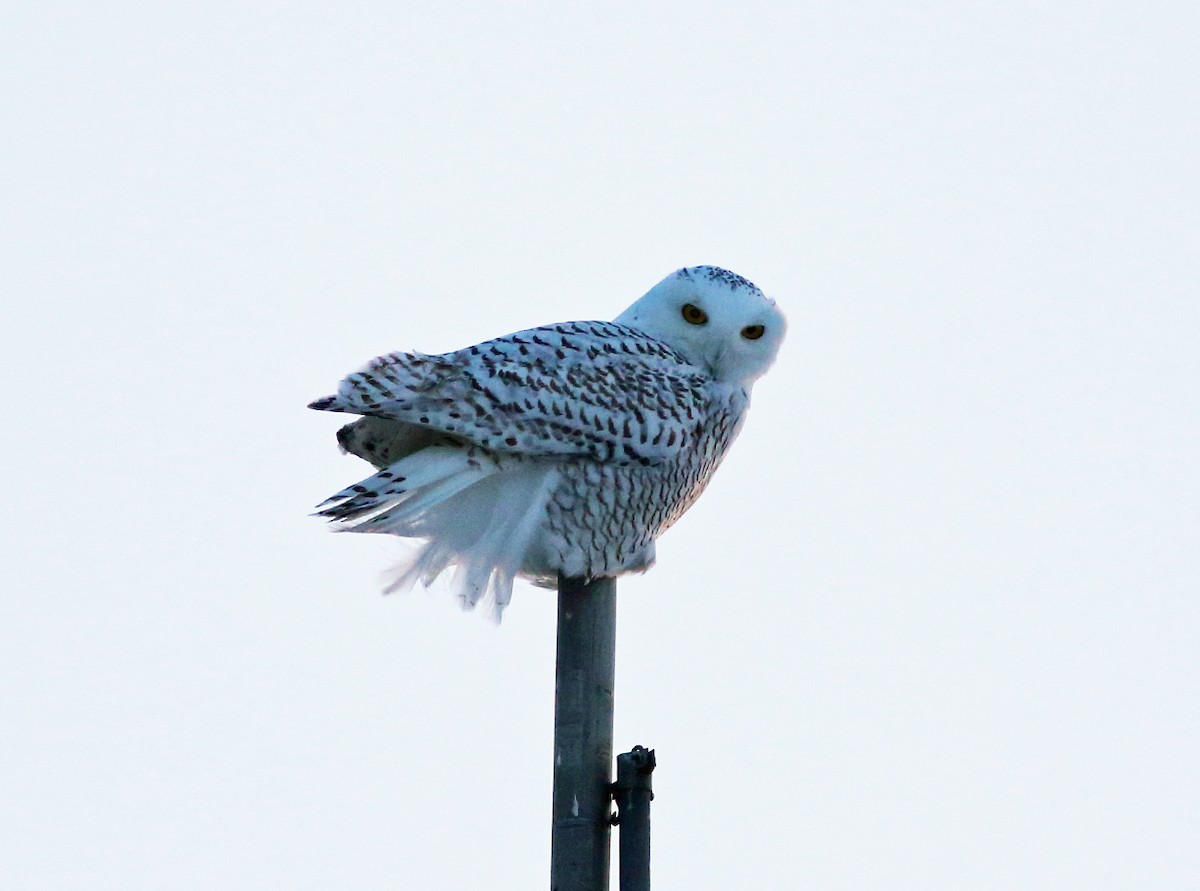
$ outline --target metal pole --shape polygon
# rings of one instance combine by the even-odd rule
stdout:
[[[650,803],[653,798],[651,775],[656,765],[655,751],[638,745],[629,752],[617,756],[617,781],[614,787],[616,801],[619,809],[619,891],[650,891]]]
[[[559,577],[556,673],[551,860],[551,891],[608,891],[615,652],[616,605],[615,581],[609,577],[590,581]]]

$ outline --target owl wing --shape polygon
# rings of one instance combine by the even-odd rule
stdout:
[[[653,464],[668,460],[688,445],[705,414],[712,378],[664,343],[627,326],[597,321],[564,323],[527,330],[458,351],[435,356],[398,352],[379,357],[343,380],[336,395],[313,402],[309,407],[396,420],[465,441],[492,451],[540,456],[585,456],[605,462]]]

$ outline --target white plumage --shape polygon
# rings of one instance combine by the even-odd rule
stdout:
[[[396,352],[375,359],[343,380],[336,394],[313,402],[310,408],[363,415],[337,433],[342,448],[374,464],[378,473],[333,495],[318,511],[347,531],[388,533],[424,541],[408,562],[396,568],[389,592],[420,581],[427,586],[445,570],[455,566],[453,586],[466,609],[489,597],[497,621],[510,598],[516,575],[553,586],[558,575],[591,578],[645,570],[655,562],[655,539],[687,510],[703,489],[742,426],[752,383],[772,365],[785,331],[785,320],[773,302],[745,278],[713,266],[683,268],[664,279],[613,321],[579,321],[538,327],[443,355]]]

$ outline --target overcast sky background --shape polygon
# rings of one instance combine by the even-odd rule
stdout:
[[[759,383],[747,427],[704,498],[661,542],[655,570],[620,582],[616,747],[655,746],[654,867],[656,888],[1192,889],[1200,882],[1200,16],[1195,2],[828,3],[518,4],[442,3],[48,3],[10,8],[0,40],[4,140],[0,143],[4,509],[0,609],[0,884],[12,889],[535,888],[548,885],[554,597],[522,584],[499,629],[435,592],[381,598],[378,577],[400,553],[396,542],[329,534],[307,511],[368,468],[335,449],[336,418],[303,409],[371,356],[393,349],[447,350],[550,320],[613,317],[675,267],[712,262],[744,274],[778,299],[791,324],[777,367]]]

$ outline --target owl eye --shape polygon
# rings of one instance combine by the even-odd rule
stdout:
[[[762,337],[765,332],[765,327],[762,325],[751,325],[743,328],[740,332],[743,337],[749,340],[756,340]]]
[[[696,306],[689,303],[682,306],[682,316],[686,322],[695,325],[702,325],[706,323],[708,319],[707,315],[703,310]]]

